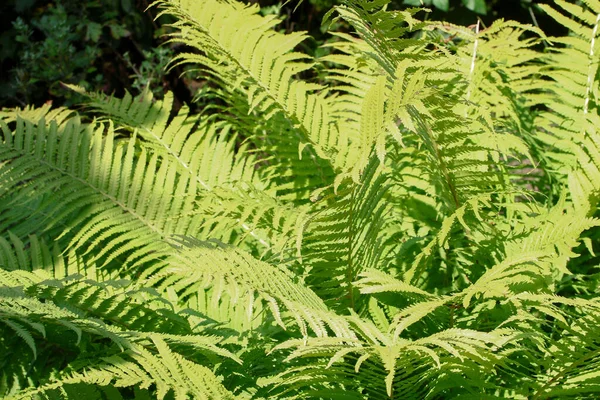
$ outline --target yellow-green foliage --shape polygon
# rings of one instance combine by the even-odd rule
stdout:
[[[332,33],[326,56],[315,60],[297,51],[306,34],[278,32],[276,16],[261,17],[256,7],[229,0],[159,0],[153,5],[176,18],[171,39],[190,51],[178,55],[172,62],[191,64],[210,89],[199,94],[217,100],[196,116],[186,106],[175,112],[171,93],[159,101],[148,94],[120,99],[72,88],[89,97],[85,112],[44,107],[0,111],[0,395],[9,398],[137,399],[320,398],[326,399],[593,398],[600,396],[600,324],[599,269],[600,133],[599,129],[600,1],[568,2],[561,0],[543,10],[571,31],[568,36],[549,38],[536,28],[505,21],[469,28],[424,20],[424,10],[388,11],[386,1],[346,0],[326,17],[342,20],[352,33]]]

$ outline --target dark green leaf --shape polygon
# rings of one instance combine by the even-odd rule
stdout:
[[[96,43],[99,39],[102,33],[102,27],[99,23],[91,22],[87,25],[86,39]]]
[[[469,9],[479,14],[485,15],[487,12],[487,8],[485,0],[462,0],[462,3]]]
[[[432,4],[432,0],[404,0],[403,3],[403,4],[413,6],[428,6]]]
[[[443,11],[448,11],[449,7],[449,0],[433,0],[433,5],[437,8]]]

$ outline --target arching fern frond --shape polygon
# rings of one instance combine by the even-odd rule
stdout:
[[[447,394],[474,393],[484,380],[487,368],[492,364],[500,368],[511,351],[507,343],[516,337],[514,332],[505,328],[486,333],[457,329],[450,329],[418,340],[402,340],[392,341],[387,334],[378,333],[387,339],[388,343],[361,344],[349,345],[335,340],[318,338],[303,342],[291,341],[277,348],[295,347],[287,360],[302,359],[312,359],[312,366],[292,368],[276,378],[283,383],[270,390],[284,390],[274,392],[271,398],[297,398],[297,389],[314,390],[329,398],[339,391],[361,392],[368,398],[421,398],[441,396]],[[460,385],[446,381],[451,371],[461,377]]]
[[[275,322],[284,328],[292,324],[297,325],[303,337],[308,336],[309,329],[318,336],[329,336],[330,332],[339,337],[346,338],[353,338],[354,334],[345,320],[328,309],[324,302],[311,290],[297,282],[285,269],[279,269],[232,247],[182,237],[174,242],[178,249],[174,249],[169,259],[160,269],[147,277],[148,283],[164,290],[168,288],[179,294],[181,300],[198,304],[197,296],[204,296],[205,289],[213,287],[212,302],[218,303],[223,295],[228,296],[233,304],[240,302],[246,308],[246,318],[251,319],[255,316],[256,299],[259,300],[260,311],[268,309]]]
[[[201,198],[193,212],[169,222],[182,225],[182,219],[188,218],[194,221],[187,230],[179,232],[205,239],[213,238],[239,245],[244,242],[257,243],[261,253],[277,254],[294,247],[294,239],[299,233],[303,211],[296,212],[277,201],[271,195],[266,174],[260,180],[256,168],[257,159],[246,143],[241,145],[231,125],[226,122],[217,122],[214,118],[190,117],[185,106],[171,119],[173,96],[170,92],[166,94],[164,100],[155,101],[150,94],[143,93],[133,99],[128,93],[123,99],[85,92],[78,88],[72,88],[89,97],[90,101],[87,105],[97,112],[116,121],[118,125],[138,134],[144,141],[139,144],[169,160],[179,167],[179,174],[188,175],[197,182],[196,187]],[[253,200],[258,197],[263,201]]]
[[[80,385],[147,388],[151,384],[157,385],[158,396],[163,396],[169,389],[196,392],[215,390],[225,393],[214,374],[202,366],[217,363],[222,357],[241,362],[234,354],[219,345],[225,336],[202,335],[203,329],[197,322],[197,317],[177,313],[170,302],[154,291],[132,288],[127,281],[108,281],[102,285],[72,276],[65,279],[54,279],[40,270],[35,274],[22,271],[7,272],[0,270],[5,283],[0,289],[0,318],[3,333],[12,330],[18,336],[1,336],[2,356],[0,363],[5,364],[22,349],[21,339],[31,350],[33,358],[18,356],[19,362],[11,363],[4,376],[2,389],[5,394],[27,386],[39,386],[19,393],[16,398],[23,398],[50,390],[62,390],[65,384],[74,389]],[[176,380],[189,369],[203,373],[196,378],[205,378],[204,383],[196,380],[192,387]],[[61,357],[68,368],[61,370],[45,367],[44,360],[49,357]],[[194,349],[194,362],[170,351],[168,345],[182,353]],[[30,373],[26,367],[17,373],[17,369],[28,362],[35,366]],[[79,359],[80,352],[88,347],[88,354]],[[169,365],[169,373],[159,371]]]
[[[596,178],[600,169],[600,161],[598,157],[598,134],[597,130],[598,108],[595,94],[598,90],[598,60],[600,56],[600,42],[597,38],[600,34],[600,4],[595,1],[586,1],[583,7],[560,0],[556,0],[563,13],[547,5],[541,6],[549,15],[571,31],[570,36],[551,38],[558,44],[548,54],[544,74],[549,80],[545,86],[547,93],[543,103],[547,106],[548,111],[541,113],[536,122],[536,137],[540,146],[547,155],[548,170],[552,170],[559,180],[565,183],[568,179],[576,203],[581,207],[586,207],[589,201],[592,209],[596,209],[599,189]],[[571,173],[577,169],[582,172]]]
[[[54,121],[60,125],[74,115],[74,111],[64,107],[52,107],[52,103],[48,102],[40,107],[27,106],[23,108],[5,109],[0,110],[0,118],[4,119],[6,123],[15,122],[18,118],[36,123],[43,118],[48,121]]]
[[[94,280],[102,281],[116,278],[115,274],[109,274],[108,271],[96,268],[95,264],[85,264],[81,258],[74,250],[62,252],[56,242],[50,247],[44,239],[34,235],[29,236],[26,243],[9,231],[8,238],[0,237],[0,268],[9,271],[16,270],[47,273],[54,278],[59,279],[74,275],[82,276]]]
[[[245,6],[233,1],[205,1],[201,2],[179,1],[158,1],[153,3],[179,19],[173,26],[180,32],[175,33],[172,40],[188,45],[199,50],[199,54],[181,53],[173,62],[197,64],[211,73],[223,88],[234,91],[240,91],[246,96],[250,111],[257,107],[267,120],[279,112],[302,136],[305,144],[310,144],[318,156],[331,161],[335,159],[337,131],[329,111],[329,101],[324,94],[315,93],[321,86],[294,79],[295,75],[309,68],[311,64],[304,62],[305,55],[293,51],[295,46],[307,37],[303,33],[281,34],[272,29],[278,22],[274,16],[261,17],[258,13],[258,7]]]
[[[144,144],[164,157],[171,160],[180,167],[180,173],[188,173],[196,179],[201,189],[210,190],[214,187],[238,181],[259,183],[253,176],[255,160],[242,147],[235,152],[236,136],[226,124],[211,123],[207,118],[190,116],[188,107],[184,105],[173,117],[173,93],[167,92],[163,100],[155,100],[150,93],[143,93],[133,98],[128,92],[122,99],[98,93],[89,93],[76,86],[69,87],[90,99],[85,105],[105,117],[135,133],[145,140]]]
[[[62,395],[68,397],[76,395],[87,388],[87,398],[94,399],[102,399],[110,393],[111,397],[119,396],[118,388],[136,387],[145,390],[155,385],[156,389],[155,395],[157,399],[163,399],[170,393],[177,398],[187,398],[191,396],[195,398],[218,399],[234,399],[234,395],[223,386],[221,381],[209,368],[195,363],[170,350],[167,344],[157,336],[153,341],[158,354],[154,354],[141,347],[134,347],[124,354],[104,358],[101,363],[89,366],[80,372],[72,372],[50,382],[28,390],[23,391],[10,398],[19,399],[27,399],[41,395],[50,396]]]
[[[82,252],[102,243],[106,246],[91,259],[107,263],[136,249],[140,251],[133,259],[155,252],[164,246],[159,239],[168,233],[170,221],[192,207],[195,198],[185,195],[194,191],[195,181],[184,175],[176,181],[176,166],[155,155],[148,155],[144,149],[136,156],[135,137],[125,140],[116,139],[113,127],[100,124],[84,125],[77,119],[72,119],[61,129],[54,122],[48,126],[42,119],[37,125],[18,119],[14,132],[3,123],[3,140],[0,150],[4,163],[2,171],[9,185],[0,212],[0,227],[10,230],[12,226],[28,227],[29,220],[48,229],[60,225],[61,236],[65,237]],[[17,216],[10,203],[37,208],[41,221],[31,218],[27,212]],[[177,200],[170,196],[177,192]],[[36,229],[32,226],[28,234]],[[19,182],[29,182],[23,186]]]
[[[427,24],[413,17],[419,12],[424,10],[417,8],[410,8],[400,11],[388,11],[385,6],[390,2],[384,1],[375,3],[362,0],[353,0],[335,7],[330,13],[336,12],[342,18],[352,25],[357,32],[373,50],[371,55],[388,75],[393,75],[399,61],[405,58],[419,57],[420,48],[425,45],[424,41],[416,37],[410,37],[410,33],[423,28]]]

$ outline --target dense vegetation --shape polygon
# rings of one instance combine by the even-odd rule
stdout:
[[[122,97],[126,91],[137,95],[146,87],[158,98],[162,98],[167,90],[173,92],[176,109],[185,101],[196,111],[196,105],[191,100],[197,88],[205,83],[202,78],[192,73],[186,73],[184,68],[164,69],[165,65],[179,49],[177,44],[165,44],[165,34],[170,32],[168,24],[174,20],[167,15],[157,18],[157,8],[147,8],[151,2],[147,0],[88,0],[83,2],[76,0],[3,0],[0,4],[0,108],[31,105],[40,106],[47,102],[53,102],[54,106],[72,106],[83,100],[78,94],[63,87],[61,83],[77,84],[91,91],[100,91]],[[511,19],[521,22],[539,24],[547,34],[559,34],[561,26],[552,22],[537,5],[552,0],[434,0],[392,0],[388,7],[397,8],[419,5],[430,7],[432,11],[426,15],[427,19],[470,25],[481,19],[486,26],[498,18]],[[277,0],[258,0],[261,15],[276,14],[283,20],[276,29],[286,32],[307,31],[311,38],[301,43],[301,50],[311,55],[321,56],[329,50],[322,44],[332,38],[320,27],[324,14],[336,4],[339,0],[307,0],[300,2],[284,2]],[[335,29],[347,30],[349,25],[341,21]]]
[[[197,112],[175,106],[172,91],[157,100],[149,89],[136,96],[113,97],[72,85],[68,89],[87,99],[84,111],[49,105],[0,111],[0,395],[10,398],[160,399],[167,398],[322,398],[375,399],[519,398],[596,398],[600,392],[600,312],[599,281],[600,117],[599,112],[600,0],[579,3],[561,0],[540,8],[570,32],[565,36],[548,37],[535,26],[500,20],[489,26],[462,26],[428,19],[421,8],[396,10],[385,1],[348,0],[324,15],[330,38],[316,58],[302,52],[305,32],[280,32],[278,16],[232,0],[158,0],[155,11],[172,21],[170,41],[178,50],[171,65],[193,71],[204,84],[195,95]]]

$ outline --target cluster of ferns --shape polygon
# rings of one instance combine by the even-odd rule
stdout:
[[[540,399],[597,398],[600,394],[600,260],[598,205],[600,201],[600,0],[557,1],[539,7],[570,31],[565,37],[548,37],[537,27],[499,20],[485,29],[430,21],[423,9],[392,10],[388,0],[345,0],[327,14],[324,26],[345,26],[344,32],[331,31],[320,59],[299,52],[305,32],[281,33],[277,16],[261,16],[258,6],[231,0],[157,0],[153,6],[174,17],[170,41],[183,45],[171,65],[186,64],[206,85],[197,97],[204,106],[198,113],[173,108],[173,94],[157,100],[148,93],[120,98],[71,87],[88,99],[81,109],[34,107],[0,110],[0,396],[12,399],[455,399]]]

